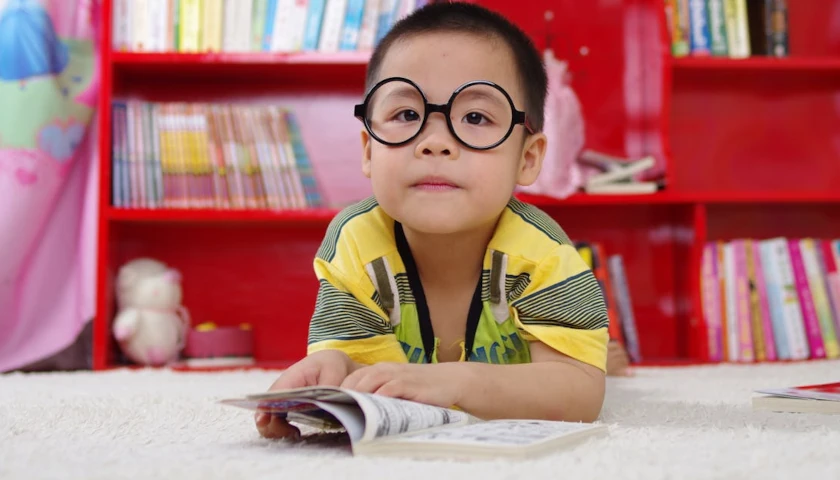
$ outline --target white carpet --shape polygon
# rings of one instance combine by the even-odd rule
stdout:
[[[278,373],[272,372],[180,373],[148,370],[99,373],[0,375],[0,480],[45,478],[78,479],[163,478],[194,479],[282,478],[291,480],[317,478],[460,479],[522,479],[545,478],[582,479],[592,478],[643,479],[840,478],[840,416],[752,412],[750,402],[753,389],[840,380],[840,361],[823,361],[786,365],[724,366],[638,370],[634,378],[609,378],[607,402],[600,421],[611,425],[609,436],[545,458],[523,462],[464,463],[353,458],[342,442],[297,445],[258,438],[249,411],[214,404],[215,399],[265,390]]]

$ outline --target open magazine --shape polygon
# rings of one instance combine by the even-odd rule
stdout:
[[[756,393],[765,394],[762,396],[753,397],[753,407],[757,410],[767,410],[779,412],[812,413],[840,414],[840,382],[799,386],[783,388],[775,388],[756,390]]]
[[[606,432],[606,425],[553,421],[525,420],[500,420],[484,421],[460,411],[372,394],[366,394],[335,387],[306,387],[248,395],[241,398],[223,399],[220,403],[248,409],[286,416],[288,421],[325,430],[344,429],[348,434],[354,455],[390,455],[432,458],[530,457],[558,450],[578,443],[594,435]]]

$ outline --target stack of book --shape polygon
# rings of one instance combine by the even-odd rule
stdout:
[[[189,103],[153,103],[135,100],[112,102],[112,206],[120,208],[163,208],[284,209],[318,207],[323,204],[294,113],[277,106]]]
[[[113,47],[114,51],[216,53],[317,51],[322,52],[353,51],[371,51],[395,22],[427,3],[427,0],[114,0],[113,17]]]
[[[673,57],[698,56],[709,56],[735,58],[745,58],[754,55],[785,57],[789,55],[787,4],[786,0],[665,0],[665,6],[671,42],[671,48]]]
[[[708,331],[710,360],[738,362],[840,358],[838,339],[840,328],[840,240],[778,237],[764,240],[738,239],[728,242],[711,242],[706,245],[702,256],[701,287],[704,320]]]
[[[622,255],[607,255],[602,243],[589,241],[576,241],[575,246],[584,261],[592,271],[600,287],[606,304],[609,321],[609,332],[610,340],[620,343],[626,350],[631,362],[637,363],[642,360],[641,348],[633,309],[633,305]]]

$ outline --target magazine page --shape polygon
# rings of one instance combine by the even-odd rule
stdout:
[[[786,388],[767,389],[755,390],[759,393],[791,398],[810,399],[832,401],[840,401],[840,383],[826,383],[828,384],[808,385]]]
[[[462,446],[502,447],[525,447],[584,432],[601,429],[601,426],[583,423],[531,420],[495,420],[451,428],[411,433],[389,440],[389,442],[404,443],[444,443]]]
[[[316,401],[312,402],[337,419],[347,432],[352,444],[356,444],[364,435],[366,426],[365,421],[365,415],[359,407],[360,406],[340,403],[335,403]]]
[[[429,429],[446,425],[463,425],[480,421],[464,412],[420,403],[377,395],[348,391],[353,397],[361,408],[365,416],[365,432],[361,440],[365,442],[384,437]]]

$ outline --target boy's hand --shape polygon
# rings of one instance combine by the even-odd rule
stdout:
[[[358,369],[352,373],[342,382],[341,387],[367,393],[374,393],[448,408],[457,404],[461,398],[463,381],[457,364],[439,364],[431,365],[384,363],[380,363],[370,366],[366,366]]]
[[[310,355],[297,362],[283,373],[270,387],[269,391],[310,386],[339,386],[358,366],[345,353],[335,350],[324,350]],[[298,429],[279,416],[257,412],[255,416],[256,427],[262,436],[268,438],[299,438],[300,433]]]

